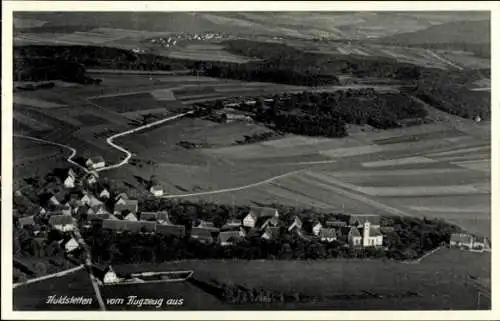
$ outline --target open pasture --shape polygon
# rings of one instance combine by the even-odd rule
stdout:
[[[96,104],[103,107],[119,113],[123,113],[135,111],[139,110],[154,109],[164,107],[161,102],[155,100],[153,96],[148,93],[137,93],[135,94],[124,95],[109,97],[104,97],[91,100]]]
[[[458,224],[473,233],[477,233],[489,237],[491,236],[491,195],[485,194],[468,194],[457,196],[448,196],[442,195],[436,196],[384,198],[382,201],[391,206],[397,207],[412,215],[420,217],[431,217],[440,218],[453,223]]]
[[[75,116],[76,119],[87,126],[92,126],[96,125],[109,124],[109,120],[106,119],[93,114],[80,114],[82,115]]]
[[[214,280],[230,284],[240,284],[252,287],[260,287],[290,293],[298,292],[320,298],[319,303],[304,303],[291,305],[287,308],[300,308],[304,309],[321,306],[332,309],[402,309],[468,309],[487,308],[489,301],[484,297],[483,305],[477,306],[477,288],[467,279],[467,275],[473,275],[487,282],[490,277],[489,267],[491,258],[489,254],[467,253],[444,249],[419,264],[402,264],[397,262],[352,260],[316,261],[228,261],[224,260],[190,261],[163,263],[154,267],[149,265],[125,265],[116,267],[117,271],[130,273],[138,270],[195,269],[194,278],[206,281]],[[383,296],[395,295],[393,299],[371,299],[354,300],[339,297],[346,294],[357,295],[364,291],[374,292]],[[414,297],[404,297],[410,290],[421,295]],[[307,271],[307,281],[296,276]],[[246,305],[239,308],[252,309],[252,305]],[[454,261],[458,264],[448,264]]]

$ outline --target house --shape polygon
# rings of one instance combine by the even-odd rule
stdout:
[[[319,234],[321,230],[322,228],[323,230],[323,224],[322,226],[321,222],[317,221],[313,223],[312,230],[313,235],[318,236],[319,236]]]
[[[118,204],[125,204],[128,199],[128,195],[125,193],[121,193],[117,195],[114,200],[115,200],[115,205]]]
[[[261,229],[265,229],[269,226],[272,227],[276,227],[279,225],[279,221],[278,217],[274,216],[273,217],[265,219],[265,221],[260,225],[261,227]],[[259,220],[257,220],[257,226],[259,226]]]
[[[225,231],[219,233],[219,242],[221,246],[226,246],[234,244],[234,243],[243,238],[244,238],[245,234],[243,232],[239,231]]]
[[[328,220],[325,222],[325,226],[331,228],[340,228],[346,226],[348,222],[340,220]]]
[[[337,230],[337,239],[342,241],[352,247],[361,247],[362,245],[362,237],[360,233],[358,228],[354,227],[346,226],[338,229]]]
[[[111,230],[119,233],[125,231],[133,233],[154,233],[156,230],[156,224],[153,222],[145,222],[133,221],[123,220],[103,219],[102,222],[102,228]]]
[[[83,205],[89,205],[90,199],[89,195],[85,193],[85,194],[82,195],[80,199],[80,203]]]
[[[465,249],[469,250],[473,248],[474,242],[474,238],[472,235],[464,233],[452,233],[450,239],[450,247],[453,247]]]
[[[140,212],[138,216],[139,220],[142,221],[154,221],[156,222],[158,218],[158,212]]]
[[[123,220],[132,221],[138,221],[136,216],[132,213],[128,213],[123,219]]]
[[[264,231],[264,233],[260,236],[263,238],[269,240],[274,239],[278,239],[280,236],[280,229],[279,227],[275,227],[267,226]]]
[[[362,228],[363,228],[365,222],[369,222],[372,227],[380,227],[380,215],[372,214],[352,214],[349,216],[349,220],[348,225],[353,227]]]
[[[72,216],[64,215],[51,215],[49,219],[49,223],[53,228],[62,232],[74,231],[75,227],[75,220]]]
[[[74,251],[80,247],[80,245],[76,239],[72,237],[72,238],[69,239],[62,242],[61,241],[61,245],[64,249],[66,253],[70,253]]]
[[[337,232],[335,228],[321,228],[318,235],[321,241],[328,242],[332,242],[336,240],[337,238]]]
[[[383,242],[383,236],[380,230],[380,226],[372,226],[370,222],[371,221],[365,221],[363,225],[363,230],[362,239],[363,247],[373,247],[382,246]]]
[[[303,224],[299,217],[297,216],[295,216],[293,221],[289,227],[288,226],[288,231],[299,230],[300,232],[301,228],[302,230]]]
[[[91,157],[86,160],[85,165],[90,169],[97,169],[105,167],[105,161],[103,157],[101,156],[93,156],[95,157]]]
[[[164,211],[159,211],[161,212],[141,212],[138,218],[142,221],[155,221],[159,223],[169,225],[173,225],[170,221],[168,216],[168,212]]]
[[[192,226],[200,228],[215,229],[213,228],[217,229],[214,227],[214,223],[209,221],[204,220],[200,220],[198,224]]]
[[[110,198],[110,194],[108,190],[105,188],[99,193],[99,197],[101,200],[105,200]]]
[[[55,206],[60,205],[60,203],[56,196],[54,195],[52,195],[49,199],[49,203],[50,205],[54,205]]]
[[[98,177],[97,173],[95,172],[90,172],[86,177],[85,181],[86,179],[87,184],[92,185],[96,183],[97,183]]]
[[[253,228],[256,227],[257,221],[262,218],[267,218],[278,217],[279,215],[278,211],[276,209],[267,207],[251,207],[249,213],[247,214],[243,220],[243,224],[244,226]]]
[[[63,215],[72,215],[72,207],[68,204],[70,203],[67,203],[62,206],[61,211]]]
[[[169,235],[179,237],[184,237],[185,235],[185,227],[181,225],[171,225],[157,224],[156,227],[156,233],[158,234],[165,235],[163,236]]]
[[[75,186],[75,177],[71,176],[67,176],[63,183],[65,188],[74,188]]]
[[[118,214],[122,214],[123,212],[127,211],[131,213],[136,214],[138,210],[138,201],[136,200],[130,200],[126,199],[119,203],[115,204],[114,211],[113,213],[116,215]]]
[[[162,196],[164,194],[163,187],[159,185],[155,185],[150,188],[150,192],[154,195],[152,196],[158,197]]]
[[[19,217],[18,222],[18,226],[19,228],[23,228],[27,226],[36,226],[36,224],[34,220],[34,216],[32,214],[31,216]]]
[[[474,238],[472,246],[472,249],[476,251],[482,251],[490,248],[488,239],[485,237],[478,236]]]
[[[228,219],[224,225],[223,228],[227,228],[240,227],[242,225],[242,221],[238,219]]]
[[[96,208],[97,208],[103,204],[100,200],[95,197],[96,196],[91,195],[90,197],[89,195],[88,204],[89,206],[95,209]]]
[[[41,207],[39,207],[39,209],[38,213],[43,216],[44,215],[45,215],[47,211],[46,210],[45,208]]]
[[[94,208],[94,212],[98,215],[109,214],[109,213],[105,208],[103,205],[99,205],[95,210]]]
[[[102,282],[105,284],[110,284],[119,282],[120,280],[117,275],[114,271],[110,265],[104,275]]]
[[[193,227],[191,230],[191,238],[203,243],[214,243],[215,239],[213,234],[218,233],[218,229],[210,228],[205,228]]]

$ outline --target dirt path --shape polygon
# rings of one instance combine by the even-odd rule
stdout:
[[[84,268],[85,267],[82,263],[82,265],[62,271],[55,273],[28,280],[23,282],[13,284],[13,288],[34,283],[58,277],[61,277],[78,271]]]
[[[14,134],[13,137],[21,138],[39,142],[42,143],[53,145],[66,149],[71,151],[71,154],[66,158],[67,162],[80,168],[87,173],[89,172],[88,169],[72,160],[73,159],[77,153],[76,149],[73,148],[67,145],[62,144],[42,139],[34,137],[21,135]]]

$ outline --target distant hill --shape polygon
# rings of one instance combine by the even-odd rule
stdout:
[[[479,21],[458,21],[446,23],[439,25],[432,26],[426,29],[379,38],[370,41],[381,44],[387,44],[401,46],[415,46],[433,49],[445,49],[469,51],[480,57],[490,58],[490,33],[490,20],[481,20]]]
[[[438,12],[430,13],[404,12],[290,12],[279,12],[31,12],[15,13],[14,27],[15,31],[33,33],[50,32],[71,33],[77,31],[87,31],[94,28],[103,28],[126,29],[141,31],[166,32],[229,32],[234,34],[265,35],[303,38],[322,37],[333,39],[364,39],[372,37],[384,37],[406,33],[409,39],[414,32],[421,32],[436,33],[432,26],[438,24],[438,30],[452,21],[463,20],[471,23],[474,30],[474,22],[479,19],[488,20],[488,15],[483,12],[476,13]],[[448,32],[456,32],[454,25],[450,23],[450,28],[442,31],[444,38],[448,37]],[[457,24],[463,28],[463,21]]]
[[[480,21],[456,21],[433,26],[425,29],[412,32],[402,33],[395,35],[376,39],[375,41],[381,43],[387,43],[403,45],[416,45],[425,44],[448,43],[456,43],[481,44],[490,43],[490,20],[482,20]]]

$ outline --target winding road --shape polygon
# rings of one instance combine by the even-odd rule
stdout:
[[[13,134],[13,137],[16,137],[30,140],[40,142],[46,144],[54,145],[68,150],[72,152],[71,153],[67,158],[66,160],[71,164],[76,166],[83,170],[87,173],[89,172],[88,169],[81,165],[77,163],[73,160],[77,153],[76,149],[73,148],[67,145],[62,144],[51,141],[46,140],[34,137],[28,136],[23,135]]]

